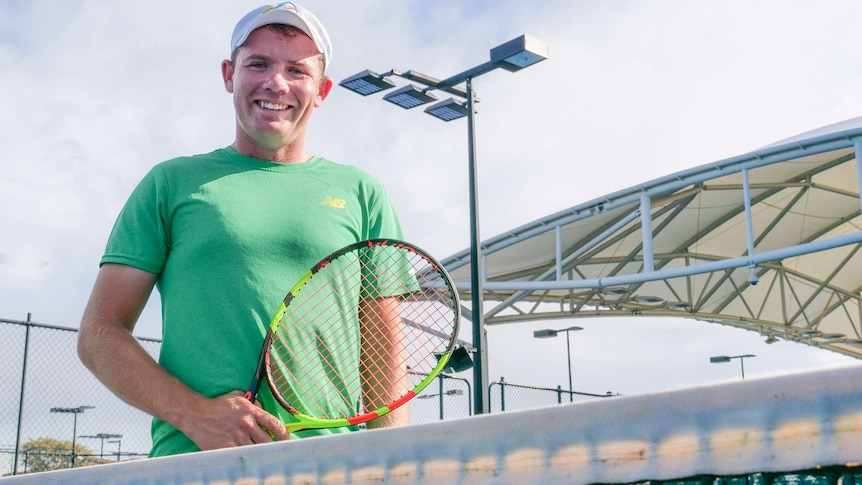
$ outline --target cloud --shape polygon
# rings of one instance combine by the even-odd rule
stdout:
[[[492,72],[475,80],[478,97],[477,135],[482,237],[487,238],[578,203],[682,169],[733,156],[800,132],[859,115],[862,105],[862,56],[852,55],[862,4],[851,0],[812,2],[793,0],[702,2],[675,0],[660,2],[606,1],[483,2],[370,0],[362,2],[305,2],[328,27],[335,47],[331,76],[337,81],[362,70],[413,69],[442,79],[488,60],[488,49],[526,32],[550,43],[551,59],[518,73]],[[21,320],[30,311],[38,322],[77,326],[109,230],[128,193],[151,166],[167,158],[227,146],[233,139],[233,110],[218,73],[234,21],[259,2],[166,1],[126,0],[122,2],[21,0],[0,3],[0,128],[4,146],[0,184],[0,254],[50,262],[40,267],[0,264],[0,316]],[[416,110],[404,111],[374,96],[363,98],[337,87],[313,118],[307,145],[317,154],[366,169],[384,182],[398,207],[408,239],[442,258],[468,246],[466,127],[462,120],[445,124]],[[145,336],[159,336],[158,298],[153,299],[137,329]],[[639,335],[662,341],[676,333],[655,332]],[[492,329],[496,343],[509,329]],[[687,350],[701,360],[703,348]],[[494,354],[495,362],[508,361],[506,355]]]

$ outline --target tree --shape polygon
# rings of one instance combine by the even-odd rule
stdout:
[[[50,438],[38,438],[24,443],[21,448],[20,456],[23,461],[23,467],[26,473],[31,473],[71,468],[71,453],[72,444],[70,440],[62,441]],[[94,461],[93,451],[77,442],[75,446],[76,466],[88,466],[99,462],[98,458]]]

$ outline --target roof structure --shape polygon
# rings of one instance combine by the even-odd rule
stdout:
[[[806,133],[746,154],[676,173],[566,209],[482,242],[485,324],[495,325],[532,320],[636,315],[691,318],[757,331],[769,342],[790,339],[862,359],[862,243],[860,189],[862,164],[855,155],[862,152],[862,116]],[[469,248],[441,261],[456,281],[465,301],[470,299],[470,253]]]

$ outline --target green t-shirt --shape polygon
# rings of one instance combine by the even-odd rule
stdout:
[[[136,187],[117,219],[101,262],[126,264],[158,275],[157,286],[161,296],[163,341],[159,361],[166,370],[203,395],[213,397],[234,390],[246,390],[252,378],[266,330],[273,314],[294,283],[318,260],[349,243],[372,238],[402,238],[402,232],[394,210],[382,185],[361,170],[317,157],[300,164],[282,164],[246,157],[228,147],[208,154],[174,159],[155,166]],[[173,426],[154,418],[151,457],[196,451],[197,447]],[[290,415],[276,404],[266,384],[262,386],[259,396],[264,408],[288,421]],[[340,431],[300,431],[299,436]]]

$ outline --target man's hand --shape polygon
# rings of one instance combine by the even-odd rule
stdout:
[[[101,268],[82,320],[78,335],[78,352],[82,362],[110,389],[127,403],[175,426],[202,449],[212,449],[289,439],[289,433],[277,418],[247,400],[242,392],[236,391],[211,399],[199,394],[161,367],[140,345],[131,333],[148,299],[158,276],[129,266],[117,264],[105,264]]]
[[[183,420],[177,424],[177,428],[203,450],[207,450],[260,443],[288,440],[290,436],[286,428],[280,420],[246,399],[241,391],[234,391],[212,399],[207,399],[193,418]]]

